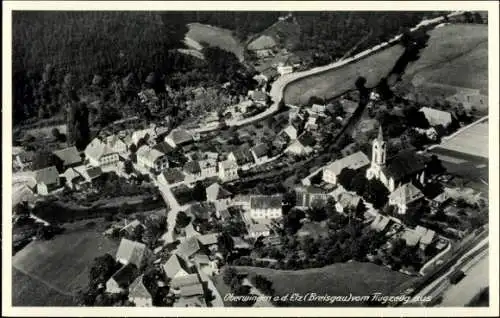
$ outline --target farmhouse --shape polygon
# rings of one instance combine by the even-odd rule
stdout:
[[[327,166],[323,170],[323,180],[331,184],[336,185],[337,183],[337,178],[343,169],[348,168],[353,170],[357,170],[362,168],[370,164],[370,162],[368,158],[363,152],[359,151],[355,153],[335,161]]]
[[[198,134],[193,134],[184,129],[173,129],[165,138],[165,142],[166,142],[171,146],[175,148],[175,147],[183,145],[191,142],[200,138]]]
[[[286,74],[292,73],[293,71],[293,66],[291,65],[287,65],[283,63],[280,63],[277,67],[277,72],[282,76]]]
[[[270,36],[266,35],[262,35],[257,38],[251,42],[250,42],[248,46],[248,50],[252,51],[259,57],[264,57],[268,56],[272,54],[272,49],[274,49],[277,45],[275,40]]]
[[[113,135],[107,136],[105,140],[105,142],[109,147],[120,155],[120,156],[125,157],[129,154],[127,152],[128,148],[127,145],[121,138],[114,134]]]
[[[133,264],[129,263],[131,264],[126,264],[121,267],[118,271],[114,273],[110,279],[106,283],[106,292],[111,293],[119,293],[123,292],[127,289],[137,276],[138,272],[138,268]]]
[[[188,276],[191,272],[191,271],[186,262],[177,255],[173,254],[162,267],[167,277],[173,281],[181,277],[183,277]]]
[[[64,171],[69,168],[72,167],[78,166],[82,162],[82,158],[79,153],[75,146],[74,146],[63,149],[54,151],[53,153],[56,158],[58,158],[61,164],[62,171]]]
[[[311,187],[306,188],[302,187],[298,187],[295,189],[296,199],[296,206],[302,208],[311,207],[315,203],[319,203],[323,204],[327,202],[331,195],[321,188]]]
[[[133,241],[123,238],[120,243],[115,257],[117,261],[123,264],[132,264],[139,268],[148,261],[152,254],[152,252],[147,248],[145,244]]]
[[[86,179],[74,168],[69,168],[62,174],[65,178],[66,182],[66,184],[70,189],[79,190],[86,181]]]
[[[372,159],[371,164],[366,173],[367,179],[373,179],[374,178],[382,182],[391,193],[400,185],[412,181],[419,181],[422,185],[425,181],[424,171],[425,165],[425,159],[417,154],[412,150],[403,150],[393,157],[386,160],[386,143],[383,138],[382,128],[380,125],[378,137],[372,142]]]
[[[281,195],[273,195],[269,196],[263,195],[256,195],[250,197],[250,217],[256,219],[273,219],[278,218],[282,216],[282,203],[283,199]]]
[[[99,138],[94,138],[90,144],[86,148],[84,152],[86,157],[89,161],[90,165],[98,167],[103,166],[110,166],[115,165],[119,162],[119,157],[118,152],[115,151]]]
[[[150,293],[145,286],[143,282],[143,274],[135,279],[129,288],[129,301],[133,302],[137,307],[152,307],[152,297]]]
[[[137,151],[137,163],[141,166],[148,169],[153,169],[157,171],[162,171],[168,168],[168,157],[163,153],[147,145],[142,145]]]
[[[217,160],[213,159],[207,159],[199,161],[200,171],[200,173],[202,178],[207,178],[212,177],[217,175]]]
[[[219,162],[218,172],[219,176],[220,179],[224,181],[229,181],[233,180],[238,179],[238,165],[235,161],[231,160],[224,160],[226,161]]]
[[[411,183],[406,183],[399,187],[389,195],[389,204],[397,207],[399,214],[405,214],[407,210],[410,205],[416,202],[424,197],[423,193],[416,187]]]
[[[47,195],[60,187],[59,173],[54,165],[50,167],[45,168],[35,171],[34,172],[34,179],[36,183],[36,187],[38,194],[43,195]]]
[[[446,128],[447,127],[452,123],[452,117],[451,113],[428,107],[421,107],[420,112],[424,113],[425,116],[431,126],[434,126],[441,125]]]
[[[251,153],[253,157],[254,163],[259,164],[268,160],[268,156],[269,148],[267,144],[263,143],[262,143],[255,146],[251,149]]]

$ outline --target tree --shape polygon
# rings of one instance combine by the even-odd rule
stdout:
[[[357,174],[355,170],[348,168],[343,168],[337,178],[338,183],[342,185],[346,190],[351,191],[351,189],[352,191],[351,182],[356,175]]]
[[[137,146],[135,144],[131,144],[129,147],[129,150],[131,154],[135,154],[137,151]]]
[[[370,179],[367,183],[363,197],[369,202],[373,204],[374,208],[378,209],[382,207],[387,203],[388,199],[389,192],[385,186],[377,179]]]
[[[112,276],[116,269],[116,264],[114,258],[109,254],[107,253],[102,256],[95,258],[90,268],[89,275],[89,287],[96,288],[99,283],[104,283]]]
[[[362,195],[366,189],[368,180],[366,178],[363,172],[361,171],[357,171],[354,177],[352,178],[350,187],[352,191],[355,191],[358,195]]]
[[[287,214],[283,216],[283,223],[285,230],[292,234],[296,233],[300,228],[302,224],[301,224],[300,220],[304,218],[306,214],[302,211],[298,209],[291,209]]]
[[[327,217],[327,213],[325,207],[325,205],[320,201],[316,201],[312,202],[311,207],[307,210],[307,214],[309,218],[313,221],[319,222],[325,220]]]
[[[190,217],[183,211],[179,211],[176,218],[176,227],[179,228],[183,228],[187,226],[191,221],[191,217]]]
[[[134,169],[133,164],[131,160],[126,160],[124,163],[124,170],[126,174],[130,174],[134,172]]]

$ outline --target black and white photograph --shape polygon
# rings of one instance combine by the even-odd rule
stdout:
[[[18,1],[6,1],[4,8],[3,61],[3,232],[3,304],[13,310],[52,309],[53,314],[85,316],[98,307],[104,315],[182,315],[182,309],[202,315],[275,315],[283,310],[282,315],[350,315],[355,310],[366,310],[366,315],[414,314],[444,310],[498,315],[498,187],[498,36],[498,3],[421,2],[418,8],[408,2],[367,2],[365,6],[333,3],[261,2],[242,3],[218,2],[184,2],[174,7],[166,2],[95,2],[31,2],[29,7]]]

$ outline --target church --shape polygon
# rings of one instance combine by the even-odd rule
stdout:
[[[423,156],[419,156],[415,151],[411,149],[402,151],[390,158],[386,158],[387,150],[386,142],[384,141],[382,127],[380,126],[377,138],[372,141],[372,157],[370,166],[366,172],[366,179],[376,179],[382,182],[391,193],[395,191],[399,187],[404,184],[410,182],[424,186],[425,182],[425,175],[424,171],[426,164],[426,160]]]

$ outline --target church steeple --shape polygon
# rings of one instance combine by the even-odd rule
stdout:
[[[385,165],[386,157],[386,144],[383,137],[383,130],[381,125],[380,124],[377,139],[373,140],[372,153],[372,166],[381,166]]]

